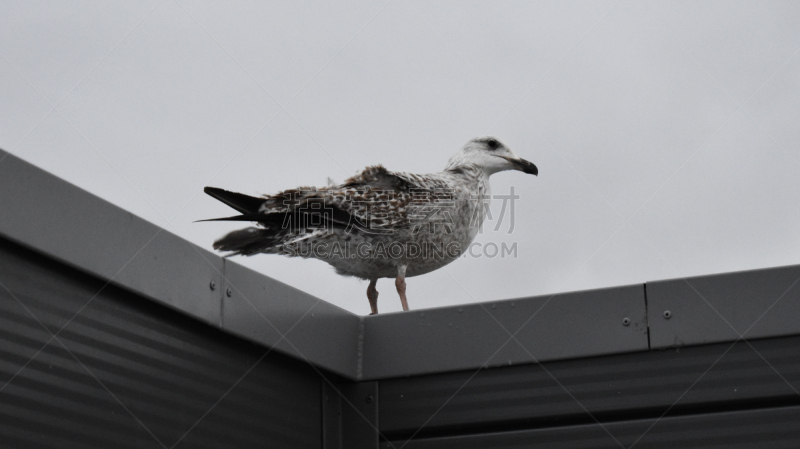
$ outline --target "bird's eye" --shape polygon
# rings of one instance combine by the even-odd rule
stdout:
[[[488,145],[490,149],[495,150],[500,146],[499,142],[497,140],[493,139],[489,139],[487,142],[487,146]]]

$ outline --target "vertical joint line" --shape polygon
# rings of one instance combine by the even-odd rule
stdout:
[[[645,320],[647,336],[648,350],[651,350],[650,336],[649,317],[649,313],[647,297],[647,293],[646,282],[643,285],[644,294],[645,310]]]
[[[356,380],[360,381],[363,377],[363,364],[364,342],[365,327],[364,322],[364,317],[359,315],[359,324],[357,344],[357,359],[356,376]]]
[[[378,439],[379,445],[381,441],[382,437],[380,430],[380,400],[379,381],[375,379],[374,384],[374,398],[373,402],[375,409],[374,418],[375,416],[375,423],[374,423]]]
[[[227,284],[227,278],[226,273],[227,259],[223,257],[222,260],[222,278],[220,281],[219,297],[220,305],[219,303],[220,311],[220,322],[219,324],[220,328],[224,328],[225,317],[224,316],[225,308],[224,306],[226,297],[225,292],[228,287]]]

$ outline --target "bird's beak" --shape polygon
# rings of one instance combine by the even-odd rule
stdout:
[[[532,174],[538,177],[538,169],[536,165],[526,160],[520,158],[518,159],[513,159],[505,156],[501,156],[512,164],[514,169],[521,171],[528,174]]]

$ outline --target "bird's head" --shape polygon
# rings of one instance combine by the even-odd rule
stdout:
[[[538,168],[532,163],[520,158],[510,149],[493,137],[479,137],[471,140],[454,156],[450,160],[445,170],[451,170],[456,169],[461,166],[476,166],[482,169],[488,175],[507,170],[517,170],[529,174],[538,175]]]

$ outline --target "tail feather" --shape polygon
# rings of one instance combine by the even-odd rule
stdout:
[[[346,229],[354,219],[348,211],[331,205],[325,205],[324,198],[308,198],[294,207],[277,211],[262,208],[268,199],[254,197],[213,187],[205,187],[204,192],[240,212],[242,215],[219,218],[199,220],[197,221],[241,221],[258,222],[263,228],[251,227],[231,232],[213,244],[215,250],[231,252],[227,255],[252,255],[263,252],[276,252],[275,247],[281,244],[283,239],[301,229],[305,231],[317,229],[339,228]],[[313,207],[318,203],[326,206],[321,208]]]
[[[240,221],[259,222],[263,222],[266,224],[271,222],[276,221],[272,216],[277,215],[286,215],[284,214],[247,214],[245,215],[240,215],[234,216],[209,219],[196,220],[195,222],[225,221]]]
[[[243,214],[254,214],[258,212],[260,208],[264,203],[266,199],[254,197],[239,193],[233,192],[218,188],[212,187],[205,187],[204,192],[229,206]]]
[[[230,255],[243,255],[248,256],[256,254],[275,245],[279,240],[275,231],[267,229],[263,229],[252,227],[231,232],[222,238],[213,243],[213,247],[215,250],[232,252]]]

